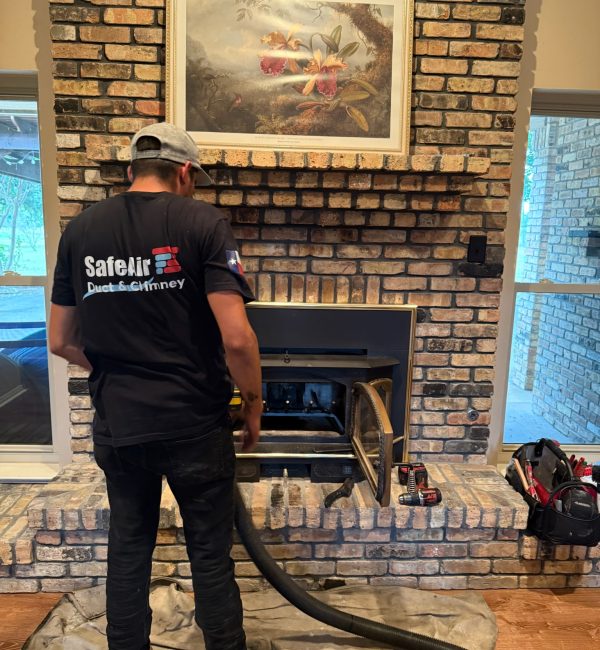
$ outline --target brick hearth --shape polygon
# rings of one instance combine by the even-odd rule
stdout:
[[[528,511],[521,498],[492,467],[456,464],[429,465],[431,483],[441,488],[444,502],[433,508],[407,507],[396,504],[402,488],[394,478],[391,507],[381,509],[373,499],[365,482],[358,485],[350,498],[342,499],[329,509],[323,508],[323,499],[336,485],[311,483],[307,480],[264,479],[256,484],[241,484],[244,499],[270,553],[292,575],[309,588],[320,589],[331,579],[351,584],[395,584],[430,589],[600,586],[600,549],[560,546],[548,551],[524,533]],[[66,591],[99,584],[105,574],[109,513],[102,473],[93,463],[71,465],[54,481],[45,486],[5,486],[0,504],[0,592]],[[156,576],[175,576],[192,589],[179,512],[170,491],[166,487],[161,506],[160,528],[153,571]],[[267,585],[237,539],[233,549],[239,583],[243,591],[256,591]]]

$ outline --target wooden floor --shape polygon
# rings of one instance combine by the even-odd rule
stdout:
[[[600,589],[580,589],[576,590],[493,590],[481,592],[497,618],[499,634],[496,650],[585,650],[600,647]],[[12,595],[0,595],[0,650],[20,650],[23,643],[61,596],[57,594],[16,594]],[[439,592],[450,596],[452,591]]]

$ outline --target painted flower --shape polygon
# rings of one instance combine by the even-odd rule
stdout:
[[[262,54],[260,60],[260,67],[262,72],[267,75],[274,76],[280,76],[288,66],[292,73],[298,74],[300,70],[294,58],[289,55],[293,52],[298,50],[302,40],[293,37],[294,29],[288,33],[287,39],[281,32],[272,32],[261,38],[261,42],[269,47],[269,50]]]
[[[323,61],[321,52],[318,48],[314,53],[314,57],[304,69],[304,73],[311,77],[303,89],[303,95],[307,96],[311,93],[316,85],[318,92],[326,98],[331,99],[337,94],[337,75],[339,71],[348,67],[346,63],[339,59],[333,54],[329,55]]]

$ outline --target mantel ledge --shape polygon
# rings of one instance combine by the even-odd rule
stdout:
[[[481,176],[489,171],[491,163],[490,158],[474,156],[467,154],[410,154],[406,155],[373,153],[278,151],[235,149],[202,149],[200,153],[200,162],[208,167],[228,167],[248,169],[280,169],[310,171],[365,171],[452,174],[467,174],[475,176]]]

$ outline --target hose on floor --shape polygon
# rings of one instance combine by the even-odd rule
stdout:
[[[331,626],[359,636],[405,650],[465,650],[459,646],[432,638],[352,615],[332,607],[316,599],[293,581],[277,564],[271,557],[261,541],[246,508],[237,483],[235,489],[235,524],[241,539],[255,565],[274,588],[295,607],[311,617]]]

